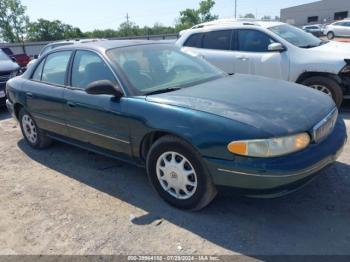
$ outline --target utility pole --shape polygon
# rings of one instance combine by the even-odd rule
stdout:
[[[235,20],[237,17],[237,0],[235,0]]]
[[[127,24],[127,30],[126,34],[128,37],[129,33],[129,27],[130,29],[129,18],[130,18],[127,12],[126,16]]]
[[[129,18],[130,18],[128,14],[129,13],[126,14],[127,24],[129,24]]]

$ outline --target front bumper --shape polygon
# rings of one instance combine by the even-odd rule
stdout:
[[[343,120],[339,118],[332,134],[325,140],[318,144],[313,144],[303,151],[286,156],[266,159],[260,158],[256,158],[238,157],[233,161],[205,158],[206,163],[212,176],[214,183],[219,186],[226,186],[234,188],[241,194],[255,196],[269,196],[273,197],[285,194],[295,190],[306,183],[319,174],[319,171],[334,163],[340,154],[347,140],[346,128]]]
[[[15,117],[15,112],[13,102],[12,104],[8,98],[6,101],[6,106],[9,112],[12,116],[13,118],[17,120],[16,115]]]
[[[2,107],[6,105],[6,95],[3,97],[0,96],[0,107]],[[5,92],[5,88],[6,84],[5,82],[0,82],[0,92]]]

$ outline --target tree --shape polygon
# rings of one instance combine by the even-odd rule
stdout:
[[[271,16],[268,16],[266,15],[262,17],[262,20],[271,20]]]
[[[255,19],[255,15],[251,13],[246,14],[243,18],[254,19]]]
[[[218,17],[217,15],[213,15],[212,16],[211,11],[215,4],[215,1],[211,0],[203,0],[205,1],[201,1],[200,4],[199,10],[198,10],[201,22],[201,23],[206,22],[207,22],[218,19]]]
[[[176,29],[177,31],[189,28],[197,24],[210,21],[217,19],[218,19],[218,15],[213,15],[212,16],[211,11],[215,4],[215,0],[202,0],[199,5],[199,9],[187,9],[180,12],[180,16],[176,24]]]
[[[65,24],[58,20],[51,21],[43,19],[40,19],[36,22],[31,22],[28,26],[28,30],[27,39],[31,41],[52,41],[66,39],[79,38],[84,37],[84,35],[79,28],[71,26],[72,25]]]
[[[21,4],[20,0],[0,0],[0,33],[1,37],[4,41],[13,43],[16,42],[23,42],[25,37],[29,20],[28,16],[24,13],[26,12],[26,7]]]

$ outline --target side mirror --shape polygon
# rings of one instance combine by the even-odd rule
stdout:
[[[38,55],[34,55],[33,57],[34,59],[38,59],[40,57]]]
[[[11,60],[16,63],[17,63],[17,61],[15,57],[11,57]]]
[[[280,43],[273,43],[268,46],[268,51],[273,52],[282,52],[286,51],[285,47]]]
[[[123,93],[118,86],[115,86],[111,81],[107,80],[99,80],[101,81],[96,81],[89,84],[85,91],[89,94],[92,95],[111,95],[117,98],[121,98],[123,95]]]

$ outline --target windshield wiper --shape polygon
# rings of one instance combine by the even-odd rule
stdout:
[[[300,48],[308,48],[306,49],[317,47],[322,45],[328,43],[328,41],[323,40],[318,44],[314,45],[310,45],[300,46]]]
[[[181,87],[170,87],[172,88],[167,88],[154,91],[146,93],[145,95],[148,95],[146,96],[151,95],[160,94],[170,92],[176,91],[182,89]]]
[[[313,48],[318,46],[320,45],[306,45],[304,46],[300,46],[300,48],[304,48],[308,49]]]

